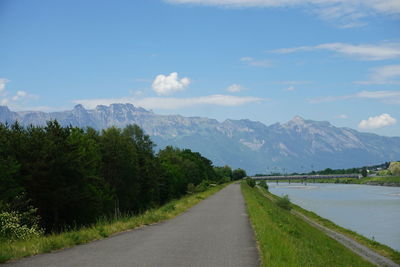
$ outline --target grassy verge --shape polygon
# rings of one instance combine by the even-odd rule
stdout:
[[[255,188],[251,188],[242,182],[242,190],[246,203],[247,209],[256,237],[260,250],[262,261],[264,266],[343,266],[374,266],[359,256],[355,254],[335,240],[329,237],[319,230],[311,226],[299,218],[291,214],[290,212],[279,207],[273,202],[263,196],[261,192]]]
[[[325,179],[313,179],[303,180],[299,179],[289,181],[292,183],[298,183],[306,181],[308,183],[330,183],[351,184],[359,184],[380,185],[391,185],[400,186],[400,176],[389,176],[385,177],[378,176],[374,177],[365,177],[360,179],[354,178],[347,178]],[[282,182],[288,182],[288,180],[282,180]]]
[[[27,240],[8,242],[0,242],[0,263],[29,256],[48,252],[59,249],[71,247],[75,245],[86,243],[91,241],[105,238],[113,234],[162,221],[175,217],[198,203],[202,200],[222,189],[226,184],[224,185],[218,185],[203,192],[188,195],[176,200],[171,201],[159,208],[149,210],[140,215],[123,217],[116,220],[110,220],[104,219],[91,226],[65,232],[54,234],[44,236]]]
[[[395,176],[381,177],[377,176],[375,177],[368,177],[360,179],[361,182],[359,183],[364,184],[377,184],[381,185],[388,184],[395,184],[398,186],[400,186],[400,176]]]
[[[339,226],[331,221],[320,216],[313,212],[304,209],[299,206],[292,203],[291,205],[293,209],[303,214],[317,222],[322,225],[330,229],[343,234],[349,237],[370,248],[380,254],[386,257],[399,264],[400,264],[400,252],[393,249],[385,245],[373,240],[367,238],[355,232],[345,228]],[[279,197],[269,192],[264,189],[260,188],[262,192],[277,200]]]

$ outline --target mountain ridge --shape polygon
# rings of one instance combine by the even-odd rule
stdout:
[[[188,148],[201,153],[212,160],[217,165],[229,165],[235,168],[241,167],[252,173],[296,171],[300,172],[326,168],[344,168],[374,164],[386,161],[396,160],[400,159],[400,137],[389,137],[381,136],[371,133],[363,133],[347,127],[336,127],[327,121],[315,121],[296,116],[291,120],[285,123],[276,123],[268,126],[260,122],[247,119],[236,120],[228,119],[221,122],[214,119],[199,117],[186,117],[179,115],[159,115],[140,107],[136,107],[131,104],[112,104],[108,106],[100,105],[93,109],[86,109],[81,105],[77,105],[71,110],[55,112],[29,111],[11,111],[7,106],[0,106],[0,122],[12,123],[16,121],[25,126],[31,125],[44,126],[49,119],[56,119],[63,126],[91,127],[99,130],[113,126],[123,127],[129,124],[137,124],[147,133],[160,148],[171,145],[183,148]]]

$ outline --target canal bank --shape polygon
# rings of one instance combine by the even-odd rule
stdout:
[[[344,184],[307,184],[269,183],[269,191],[277,196],[288,195],[292,202],[307,210],[315,213],[322,217],[330,220],[334,223],[342,227],[358,233],[374,241],[382,243],[398,251],[400,250],[400,230],[398,226],[400,219],[400,188],[394,187],[375,186]]]
[[[294,215],[288,210],[280,206],[263,195],[261,191],[242,182],[242,193],[246,201],[247,212],[253,227],[258,245],[263,266],[283,266],[287,267],[308,266],[322,266],[326,267],[349,266],[360,266],[365,267],[374,265],[349,249],[336,240],[330,237],[320,230]]]
[[[334,239],[361,257],[367,260],[371,263],[377,266],[387,266],[392,267],[400,266],[400,253],[387,246],[364,237],[350,230],[341,227],[326,219],[321,217],[314,213],[304,209],[297,205],[290,203],[290,213],[306,222],[311,226],[321,231],[330,237]],[[258,189],[264,197],[276,203],[282,200],[282,198],[272,194],[261,187],[258,187]]]

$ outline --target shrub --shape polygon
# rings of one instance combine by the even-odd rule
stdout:
[[[196,186],[195,192],[203,192],[207,190],[210,184],[209,181],[205,180],[204,179],[201,183]]]
[[[187,192],[188,194],[192,194],[196,192],[196,188],[193,183],[189,183],[187,186]]]
[[[292,207],[291,204],[290,200],[288,195],[284,195],[283,197],[279,198],[276,202],[277,205],[282,208],[287,210],[291,210]]]
[[[0,239],[10,240],[25,239],[31,238],[33,237],[37,237],[43,234],[43,231],[36,225],[28,226],[21,223],[21,214],[14,211],[12,212],[2,211],[4,212],[0,212]]]
[[[254,179],[248,178],[246,181],[249,186],[253,188],[255,187],[256,183]]]
[[[259,186],[265,189],[266,190],[270,189],[269,188],[267,183],[265,183],[267,182],[263,180],[259,182]]]
[[[378,176],[388,176],[392,175],[390,171],[388,170],[382,170],[378,172]]]
[[[400,176],[400,162],[391,162],[388,169],[389,169],[392,174],[396,176]]]
[[[368,173],[367,169],[364,167],[363,169],[362,167],[361,173],[362,177],[367,177]]]

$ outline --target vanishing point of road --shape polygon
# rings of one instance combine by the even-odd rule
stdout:
[[[109,238],[46,254],[34,256],[10,263],[9,266],[55,266],[59,267],[68,266],[152,266],[161,266],[172,267],[185,266],[246,267],[259,266],[259,257],[253,233],[245,208],[244,200],[238,184],[231,184],[212,196],[204,200],[186,212],[170,220],[160,223],[115,235]]]

